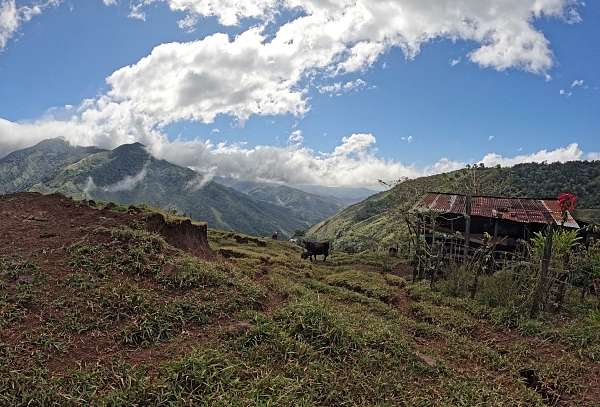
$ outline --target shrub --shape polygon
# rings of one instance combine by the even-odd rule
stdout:
[[[448,273],[447,279],[443,281],[438,284],[439,288],[445,293],[449,295],[456,296],[464,296],[468,295],[470,287],[473,283],[474,274],[470,272],[464,267],[460,267]]]
[[[173,288],[182,289],[216,287],[228,284],[229,276],[225,273],[223,265],[214,262],[210,262],[188,256],[181,258],[177,258],[171,265],[173,269],[169,272],[161,272],[157,277],[158,281],[167,286]]]
[[[380,274],[376,273],[360,271],[347,271],[330,275],[325,278],[325,282],[331,285],[348,289],[385,302],[390,302],[396,293],[396,290],[393,285],[388,284],[388,280]],[[393,283],[402,284],[398,279]]]
[[[520,300],[523,300],[523,296],[519,292],[514,276],[508,270],[503,270],[491,275],[480,277],[479,284],[479,289],[476,297],[482,304],[493,307],[504,306],[502,307],[512,306],[519,303]]]
[[[235,388],[239,384],[238,371],[238,366],[222,354],[213,350],[198,350],[189,356],[171,364],[167,369],[167,381],[169,389],[179,401],[196,402],[203,402],[202,404],[214,403],[227,392]]]
[[[349,350],[357,349],[359,346],[359,341],[357,337],[350,332],[349,328],[328,309],[326,303],[303,300],[287,306],[277,314],[276,320],[282,324],[288,333],[298,340],[304,341],[312,345],[316,350],[332,354],[343,353]]]

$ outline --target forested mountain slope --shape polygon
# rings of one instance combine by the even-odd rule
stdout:
[[[36,184],[52,178],[56,172],[65,166],[75,163],[87,156],[102,151],[100,149],[92,147],[77,147],[71,146],[62,139],[51,139],[43,141],[35,146],[14,152],[5,157],[0,160],[0,194],[25,191]]]

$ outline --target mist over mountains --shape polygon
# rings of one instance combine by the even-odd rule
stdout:
[[[94,147],[75,147],[61,139],[49,139],[29,148],[14,152],[0,160],[0,194],[27,191],[46,193],[58,192],[75,198],[117,202],[124,204],[146,204],[187,215],[195,219],[208,222],[211,227],[238,231],[255,235],[269,235],[275,231],[290,237],[296,230],[303,230],[331,216],[353,202],[350,198],[337,197],[332,194],[322,195],[303,191],[286,185],[224,179],[214,180],[210,174],[200,174],[192,170],[154,157],[139,143],[123,145],[113,150],[106,150]],[[347,195],[348,190],[338,191]]]

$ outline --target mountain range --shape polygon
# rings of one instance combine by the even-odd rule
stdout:
[[[0,194],[27,191],[46,193],[58,192],[75,198],[117,202],[124,204],[144,204],[174,211],[208,223],[213,228],[234,230],[253,235],[269,235],[276,230],[284,236],[292,236],[296,230],[303,230],[343,209],[349,202],[330,195],[324,196],[309,193],[284,185],[222,179],[220,183],[194,171],[154,157],[139,143],[123,145],[113,150],[106,150],[94,147],[75,147],[61,139],[49,139],[29,148],[14,152],[0,160]]]
[[[600,161],[582,161],[548,164],[522,164],[507,168],[484,168],[477,166],[447,173],[405,181],[386,191],[378,193],[358,188],[331,188],[316,186],[295,186],[273,183],[209,177],[194,171],[154,157],[139,143],[124,145],[111,150],[73,146],[61,139],[50,139],[32,147],[14,152],[0,160],[0,194],[27,191],[47,193],[58,192],[75,198],[117,202],[124,204],[145,204],[177,212],[208,223],[210,227],[264,236],[276,231],[285,236],[292,236],[297,230],[307,230],[312,238],[333,240],[337,248],[359,251],[397,242],[405,227],[402,215],[410,209],[419,195],[429,191],[527,197],[555,197],[562,192],[572,192],[578,197],[578,208],[588,217],[591,209],[600,208]],[[592,211],[594,217],[599,211]]]
[[[308,192],[282,184],[248,181],[229,178],[216,178],[215,181],[219,183],[230,187],[251,197],[256,200],[270,203],[285,207],[296,211],[301,218],[307,220],[311,225],[319,222],[334,215],[345,207],[356,201],[337,197],[332,195],[321,195]]]

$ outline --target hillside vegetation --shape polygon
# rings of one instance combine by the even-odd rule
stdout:
[[[0,195],[4,194],[24,191],[28,190],[31,186],[52,178],[60,169],[66,166],[77,162],[90,154],[94,154],[102,150],[94,148],[82,147],[75,147],[65,148],[65,142],[58,139],[44,141],[33,147],[25,149],[15,152],[0,160]]]
[[[556,197],[562,192],[572,192],[578,197],[578,208],[600,208],[600,161],[589,162],[580,161],[575,162],[548,164],[522,164],[509,168],[485,168],[465,169],[453,172],[410,180],[401,183],[390,190],[380,193],[346,209],[333,217],[314,226],[309,230],[309,234],[317,238],[334,240],[336,247],[357,251],[386,247],[399,241],[405,230],[402,214],[407,212],[416,202],[420,195],[426,192],[470,193],[484,195],[495,195],[519,197]]]
[[[144,230],[141,215],[93,208],[60,197],[23,194],[0,198],[0,208],[6,219],[0,238],[0,406],[127,406],[131,405],[284,406],[342,405],[495,406],[594,405],[599,402],[600,314],[585,305],[567,309],[557,320],[516,320],[510,310],[431,291],[428,284],[407,282],[401,275],[405,267],[375,256],[350,256],[336,251],[327,263],[300,261],[300,249],[288,243],[251,238],[217,230],[209,231],[210,246],[216,254],[201,258],[169,245],[163,237]]]

